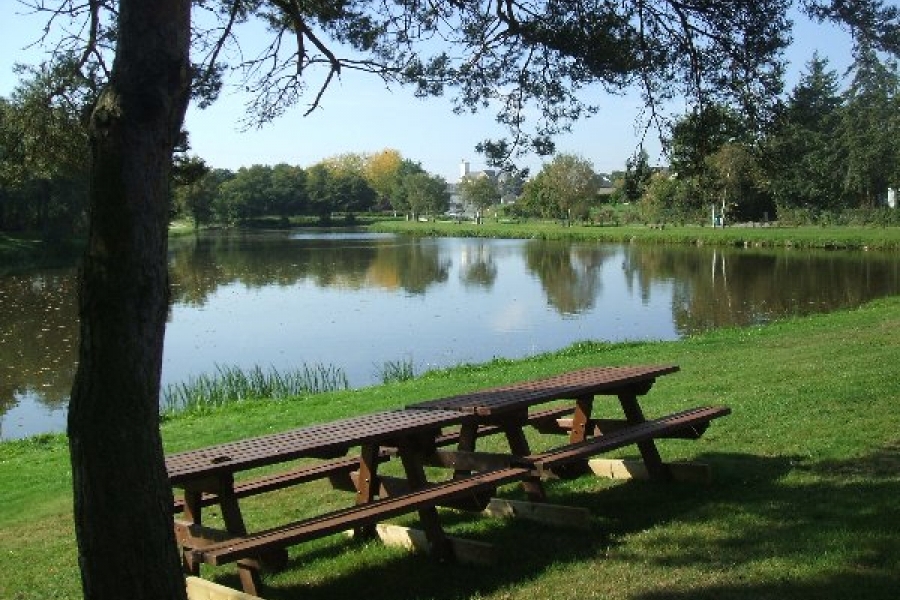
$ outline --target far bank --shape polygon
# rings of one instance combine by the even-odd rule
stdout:
[[[695,226],[669,226],[628,225],[618,226],[575,225],[567,226],[558,222],[540,221],[486,221],[480,225],[472,222],[438,221],[419,222],[409,221],[379,221],[369,226],[370,231],[422,236],[475,237],[538,239],[566,239],[584,241],[660,244],[675,244],[775,248],[803,248],[900,251],[900,227],[854,227],[848,226],[814,227],[737,226],[722,228]]]

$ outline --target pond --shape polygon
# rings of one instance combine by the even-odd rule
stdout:
[[[379,383],[384,363],[413,363],[416,372],[497,357],[517,358],[561,348],[580,340],[672,340],[716,327],[762,323],[783,315],[814,313],[855,306],[877,297],[900,294],[900,263],[895,255],[869,252],[803,251],[480,239],[416,238],[351,231],[295,231],[273,232],[211,232],[198,237],[172,240],[170,251],[172,296],[164,349],[163,386],[227,366],[288,369],[306,364],[341,367],[354,387]],[[65,406],[77,362],[76,268],[72,267],[0,274],[0,440],[65,429]]]

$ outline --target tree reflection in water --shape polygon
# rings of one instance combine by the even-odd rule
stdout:
[[[552,350],[580,340],[671,339],[722,326],[755,324],[785,315],[806,314],[856,306],[874,298],[900,293],[900,263],[894,255],[865,252],[787,251],[679,246],[618,245],[531,240],[405,238],[361,232],[250,232],[212,232],[198,237],[173,239],[170,245],[171,321],[166,344],[167,361],[190,374],[209,371],[208,362],[244,358],[266,369],[272,356],[294,361],[307,360],[311,350],[331,353],[322,362],[346,369],[353,385],[364,384],[376,364],[412,355],[430,367]],[[69,267],[0,275],[0,416],[26,400],[42,411],[60,410],[66,405],[75,369],[77,336],[76,269]],[[16,434],[0,419],[0,436]],[[174,336],[182,347],[169,345]]]

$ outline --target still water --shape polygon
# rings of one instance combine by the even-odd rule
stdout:
[[[353,387],[378,383],[384,362],[412,361],[417,371],[500,357],[516,358],[561,348],[579,340],[671,340],[715,327],[761,323],[782,315],[814,313],[855,306],[877,297],[900,294],[900,263],[896,255],[865,252],[783,251],[556,242],[532,240],[418,239],[360,232],[225,232],[172,241],[170,252],[172,297],[165,343],[163,386],[216,370],[217,365],[287,369],[304,363],[338,366],[345,371]],[[75,267],[0,274],[0,440],[64,429],[66,403],[75,369],[77,336]]]

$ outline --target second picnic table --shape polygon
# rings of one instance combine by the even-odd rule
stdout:
[[[699,437],[712,419],[729,414],[730,410],[723,406],[701,407],[649,422],[646,418],[637,398],[648,393],[658,377],[679,371],[678,365],[640,365],[636,366],[592,367],[541,379],[512,384],[408,405],[407,409],[454,410],[475,416],[462,425],[459,434],[459,450],[473,453],[478,438],[487,433],[502,432],[506,436],[511,454],[545,464],[555,463],[560,471],[575,474],[582,470],[578,467],[579,459],[627,444],[636,444],[650,477],[656,479],[668,479],[669,469],[662,460],[654,442],[657,437]],[[545,432],[568,432],[569,448],[533,456],[524,431],[529,424]],[[616,396],[623,412],[623,419],[593,419],[592,414],[596,395]],[[546,496],[538,478],[532,477],[525,486],[531,500],[543,500]],[[571,400],[573,404],[557,409],[530,413],[529,408],[556,400]],[[571,413],[570,419],[556,418]]]

